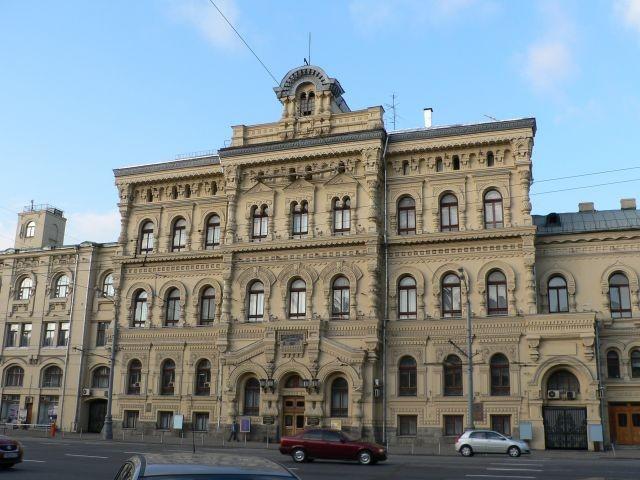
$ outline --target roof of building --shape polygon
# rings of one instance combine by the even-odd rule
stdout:
[[[170,170],[213,165],[218,165],[220,162],[219,156],[214,153],[207,152],[206,154],[192,156],[171,161],[149,164],[132,166],[114,169],[113,172],[115,177],[119,177],[131,175],[152,173]]]
[[[640,229],[640,211],[633,209],[626,210],[612,210],[583,212],[551,213],[545,216],[539,215],[533,215],[533,222],[537,227],[537,235],[544,235],[567,234],[605,231],[620,230]]]
[[[535,136],[536,130],[536,119],[529,117],[527,118],[512,119],[500,121],[483,122],[470,124],[462,124],[442,126],[437,126],[397,131],[389,133],[389,143],[410,140],[435,138],[482,133],[521,128],[532,128]]]

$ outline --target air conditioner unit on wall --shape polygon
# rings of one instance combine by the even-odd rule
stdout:
[[[566,399],[569,400],[575,400],[577,397],[577,392],[575,391],[567,391],[566,394]]]
[[[548,390],[547,393],[547,398],[552,399],[559,399],[561,398],[561,394],[560,390]]]

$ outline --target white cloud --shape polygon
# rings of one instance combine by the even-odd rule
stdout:
[[[66,215],[67,221],[65,239],[65,244],[72,244],[79,243],[83,241],[104,242],[113,242],[117,241],[120,230],[120,215],[117,209],[106,212],[88,212],[70,213]]]
[[[640,34],[640,0],[618,0],[615,5],[615,10],[617,15],[627,27],[635,31]]]
[[[235,33],[212,4],[207,0],[181,0],[177,1],[173,1],[169,10],[169,14],[176,19],[189,24],[196,28],[201,35],[214,47],[225,50],[237,48],[240,44],[238,39]],[[239,15],[239,11],[237,6],[235,0],[216,0],[216,4],[233,25],[238,28],[237,22]]]

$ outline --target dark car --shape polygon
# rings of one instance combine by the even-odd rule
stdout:
[[[178,454],[139,454],[128,459],[121,467],[116,475],[115,480],[137,480],[142,479],[165,480],[300,480],[297,476],[285,467],[275,462],[259,457],[253,457],[223,454],[194,454],[180,453]]]
[[[19,442],[8,437],[0,435],[0,467],[5,468],[9,468],[18,463],[22,462],[23,454],[23,448]]]
[[[299,463],[316,459],[355,460],[364,465],[374,464],[387,459],[386,449],[381,445],[369,442],[352,440],[341,431],[326,429],[311,429],[294,436],[283,437],[280,442],[280,453],[285,454],[290,454],[295,462]]]

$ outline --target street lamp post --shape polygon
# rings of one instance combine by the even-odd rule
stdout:
[[[114,371],[116,357],[117,343],[118,320],[119,304],[117,296],[109,297],[104,294],[105,298],[109,298],[113,301],[114,309],[114,322],[110,358],[109,378],[108,389],[107,408],[102,433],[103,439],[112,441],[113,437],[112,403],[113,397]]]
[[[468,377],[467,408],[467,429],[474,429],[473,408],[474,393],[473,378],[473,361],[472,342],[473,338],[472,331],[471,305],[469,284],[467,280],[466,275],[463,269],[459,269],[459,272],[465,287],[466,299],[466,310],[467,332],[467,352],[468,366],[467,373]]]

